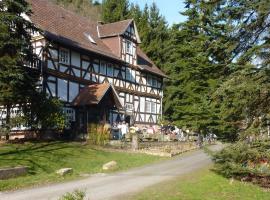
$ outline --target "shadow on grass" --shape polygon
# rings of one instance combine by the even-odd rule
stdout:
[[[25,149],[19,149],[18,147],[12,146],[12,148],[16,148],[15,150],[11,150],[6,152],[0,153],[0,159],[2,163],[6,163],[11,166],[20,165],[25,165],[29,167],[29,174],[34,175],[39,171],[47,173],[52,172],[54,163],[63,163],[64,165],[64,160],[65,156],[74,157],[76,156],[72,150],[73,146],[68,143],[60,141],[56,142],[52,142],[39,144],[40,143],[34,143],[30,145],[28,144],[23,144],[19,145]],[[69,149],[70,147],[71,151],[61,151],[61,150]]]

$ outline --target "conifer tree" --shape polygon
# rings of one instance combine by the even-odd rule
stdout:
[[[30,10],[26,1],[22,0],[8,0],[0,2],[0,11],[1,9],[0,18],[0,67],[0,104],[7,108],[7,114],[6,123],[9,127],[10,119],[10,110],[12,105],[25,105],[32,100],[31,99],[36,92],[36,83],[38,80],[38,76],[33,76],[30,71],[25,69],[25,63],[31,63],[35,57],[33,53],[31,42],[31,32],[36,31],[36,29],[33,24],[21,15],[30,14]]]
[[[129,13],[129,1],[127,0],[103,0],[102,3],[102,20],[106,23],[110,23],[126,19]]]
[[[182,128],[187,128],[200,133],[205,133],[216,130],[217,117],[215,113],[215,108],[211,107],[210,100],[211,93],[213,93],[218,84],[219,78],[219,71],[223,70],[214,62],[208,47],[209,43],[212,39],[212,35],[206,34],[206,27],[202,20],[203,11],[199,1],[186,0],[186,6],[187,10],[181,14],[187,16],[187,20],[182,23],[174,25],[171,30],[170,35],[171,40],[170,42],[168,51],[170,56],[165,69],[170,77],[165,88],[165,105],[164,107],[165,113],[168,119],[173,121]]]

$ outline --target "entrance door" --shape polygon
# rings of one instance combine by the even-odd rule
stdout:
[[[87,121],[86,116],[87,118],[86,111],[81,111],[81,109],[78,113],[78,128],[81,133],[86,133],[87,131]]]

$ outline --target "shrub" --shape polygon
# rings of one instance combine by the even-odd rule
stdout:
[[[270,144],[266,142],[256,142],[249,144],[242,142],[238,142],[225,148],[221,151],[213,155],[213,159],[216,163],[215,170],[219,173],[227,177],[233,177],[258,176],[270,176],[270,165],[269,167],[270,159]]]
[[[75,191],[71,193],[67,193],[60,198],[58,199],[61,200],[84,200],[85,196],[85,192],[79,190],[75,190]]]
[[[106,145],[110,138],[110,134],[108,130],[105,130],[103,125],[101,124],[95,124],[93,123],[88,125],[88,133],[89,143],[96,145]]]

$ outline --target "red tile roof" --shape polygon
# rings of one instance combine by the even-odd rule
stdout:
[[[70,45],[78,47],[98,53],[107,56],[117,59],[120,59],[115,55],[111,51],[102,41],[98,36],[97,31],[97,23],[92,22],[85,18],[77,15],[76,13],[69,11],[59,6],[53,4],[45,0],[28,0],[31,4],[32,11],[33,13],[30,17],[33,23],[47,34],[47,36],[52,37],[52,39],[66,43]],[[86,36],[86,33],[90,35],[97,44],[92,43]]]
[[[75,13],[65,9],[60,6],[51,3],[47,0],[27,0],[31,5],[32,11],[33,13],[30,18],[34,24],[44,32],[44,36],[50,39],[70,46],[77,47],[117,60],[123,62],[119,56],[114,54],[110,48],[102,41],[98,34],[98,29],[101,36],[111,36],[121,34],[125,31],[128,26],[133,20],[126,20],[114,23],[108,24],[100,25],[96,22],[92,22],[88,19],[80,16]],[[138,56],[147,61],[146,67],[140,66],[139,65],[140,69],[165,77],[167,76],[157,67],[153,63],[138,47]],[[96,43],[92,43],[87,36],[90,36]]]
[[[132,19],[129,19],[125,20],[113,23],[106,24],[100,25],[98,25],[99,34],[101,38],[106,37],[108,37],[120,35],[124,34],[124,33],[128,27],[133,21]]]
[[[74,100],[73,99],[72,105],[77,106],[82,106],[97,105],[103,98],[106,94],[109,89],[111,88],[113,93],[115,103],[117,107],[122,107],[118,96],[113,87],[113,86],[108,83],[105,83],[101,84],[95,84],[89,85],[83,88]]]

